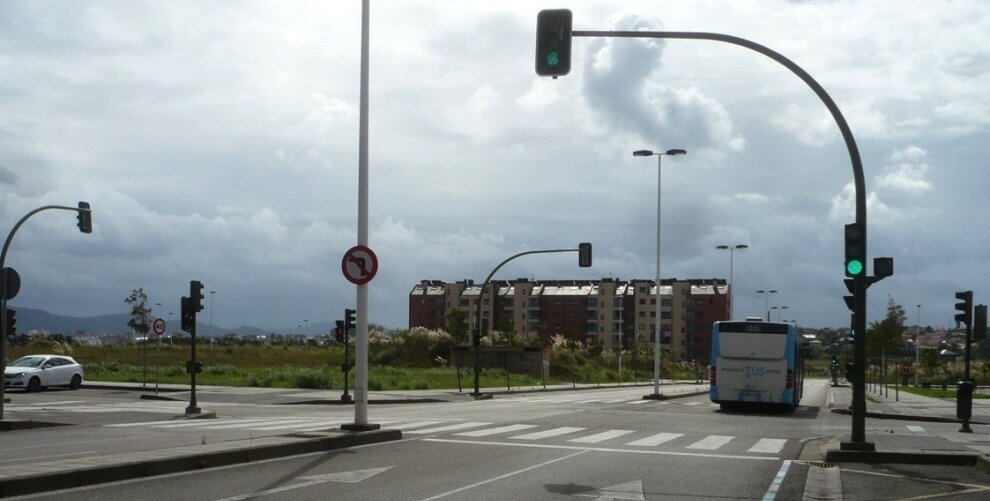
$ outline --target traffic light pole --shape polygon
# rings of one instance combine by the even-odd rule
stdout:
[[[194,320],[190,333],[191,337],[191,364],[187,365],[187,371],[190,372],[191,380],[191,389],[189,406],[185,410],[186,414],[199,414],[201,411],[197,404],[196,393],[196,374],[198,370],[196,358],[196,346],[197,342],[196,323]]]
[[[0,374],[6,370],[6,355],[5,350],[7,331],[6,311],[7,307],[8,293],[7,275],[5,265],[6,256],[14,236],[19,228],[33,215],[44,210],[55,209],[73,211],[81,214],[84,210],[89,213],[89,209],[78,207],[50,205],[40,207],[29,212],[18,221],[8,235],[0,253]],[[4,385],[0,384],[0,420],[4,419],[4,398],[5,390]]]
[[[481,307],[485,289],[497,271],[507,263],[519,257],[532,254],[560,253],[567,252],[581,252],[581,247],[574,249],[563,249],[541,250],[528,251],[516,254],[506,259],[493,269],[482,284],[480,289],[476,307],[476,317],[473,342],[474,352],[474,391],[470,394],[476,399],[484,398],[480,391],[480,341],[482,333],[481,324]],[[492,307],[494,312],[496,307],[494,299],[493,298]],[[493,289],[492,297],[495,298],[497,295]],[[490,326],[494,330],[494,323]]]
[[[773,50],[757,43],[738,37],[716,33],[694,32],[622,31],[572,31],[572,37],[630,38],[677,39],[709,40],[727,43],[743,47],[767,56],[785,67],[809,86],[827,108],[839,128],[849,154],[854,178],[856,221],[861,227],[863,232],[864,258],[866,254],[867,216],[865,178],[860,155],[853,134],[839,108],[821,85],[797,64]],[[859,334],[854,351],[857,374],[861,377],[865,375],[865,347],[867,284],[865,272],[856,278],[856,284],[854,292],[855,308],[854,328]],[[848,450],[874,450],[874,444],[865,441],[865,384],[861,379],[853,385],[853,410],[850,442],[842,442],[842,448]]]

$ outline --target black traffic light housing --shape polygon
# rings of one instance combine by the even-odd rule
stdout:
[[[536,73],[540,76],[550,76],[555,77],[569,74],[571,61],[572,21],[573,15],[569,9],[550,9],[539,11],[537,18],[536,56]]]
[[[16,336],[16,310],[8,308],[5,312],[6,318],[6,337],[12,337]]]
[[[955,309],[960,312],[954,315],[955,321],[958,323],[962,323],[968,326],[972,325],[973,314],[972,311],[972,299],[973,295],[972,291],[955,292],[955,298],[963,302],[955,303]]]
[[[344,320],[335,320],[335,338],[338,343],[343,343],[345,339]]]
[[[87,202],[78,201],[77,226],[81,232],[88,234],[92,232],[92,221],[90,204]]]
[[[198,280],[192,280],[190,283],[190,294],[189,298],[193,308],[197,312],[203,311],[204,307],[203,303],[204,299],[204,286],[202,282]]]
[[[846,224],[844,229],[845,243],[845,274],[849,277],[865,276],[866,245],[865,244],[865,232],[861,224],[856,223]]]
[[[579,243],[579,267],[592,267],[592,243]]]
[[[988,317],[987,305],[981,305],[983,304],[974,306],[973,331],[971,337],[972,342],[976,342],[984,340],[987,338],[987,315]]]
[[[195,328],[196,318],[196,312],[192,305],[192,301],[187,297],[181,297],[181,329],[186,332],[192,333]]]
[[[873,272],[876,280],[881,280],[894,274],[894,263],[892,257],[878,257],[873,259]]]
[[[352,309],[345,309],[344,331],[344,335],[348,336],[352,330],[356,328],[356,310]]]
[[[854,311],[854,295],[852,295],[854,292],[854,279],[851,278],[847,278],[843,280],[846,287],[850,295],[842,296],[847,306],[850,311]]]
[[[851,383],[855,383],[854,378],[855,380],[855,366],[853,362],[848,362],[845,366],[845,379]]]

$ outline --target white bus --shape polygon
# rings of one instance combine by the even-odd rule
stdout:
[[[745,403],[780,406],[788,410],[794,410],[802,399],[804,365],[801,340],[797,337],[793,323],[766,322],[748,317],[746,321],[728,321],[716,322],[713,327],[710,378],[710,399],[724,409],[741,405]]]

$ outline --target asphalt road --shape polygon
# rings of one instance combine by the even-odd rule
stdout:
[[[849,418],[825,411],[829,386],[823,381],[808,381],[803,405],[794,413],[723,412],[702,396],[656,401],[640,400],[649,388],[623,388],[503,396],[485,401],[370,406],[370,421],[404,430],[402,441],[195,472],[128,481],[27,497],[31,499],[166,499],[175,500],[310,499],[801,499],[809,467],[797,459],[808,440],[848,433]],[[218,419],[175,423],[170,414],[187,402],[151,402],[158,407],[135,405],[133,395],[93,391],[42,394],[51,402],[18,400],[17,413],[86,424],[5,435],[2,462],[96,450],[112,451],[139,450],[155,444],[172,445],[302,431],[351,421],[353,409],[339,406],[266,404],[286,397],[277,393],[226,394],[224,399],[201,396],[202,406],[218,412]],[[931,467],[888,469],[862,466],[843,473],[843,492],[847,499],[898,499],[924,494],[980,499],[987,493],[967,486],[988,484],[983,476],[966,477],[964,469],[937,471]],[[904,489],[885,488],[895,483]]]

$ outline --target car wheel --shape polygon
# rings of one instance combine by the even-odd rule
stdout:
[[[26,391],[31,392],[41,391],[41,382],[39,377],[35,376],[30,379],[26,388]]]
[[[82,381],[82,379],[80,375],[77,374],[73,376],[69,385],[69,389],[72,390],[77,390],[81,387]]]

